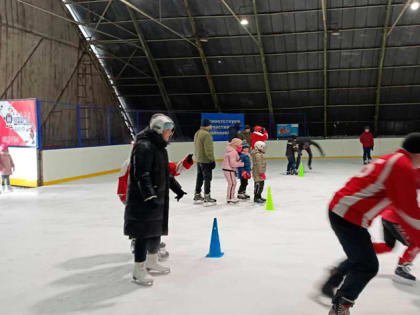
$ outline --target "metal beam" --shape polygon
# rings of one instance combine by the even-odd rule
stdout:
[[[121,76],[123,72],[124,72],[128,65],[130,65],[130,62],[132,58],[135,54],[137,51],[137,49],[134,49],[133,52],[127,62],[120,71],[116,77],[116,80],[118,80]]]
[[[322,16],[324,32],[323,35],[323,71],[324,75],[323,76],[324,94],[323,99],[324,97],[324,137],[327,137],[328,133],[327,125],[328,117],[328,113],[327,109],[328,105],[328,40],[327,17],[327,5],[326,0],[321,0],[322,4]]]
[[[257,46],[259,46],[259,43],[255,37],[248,29],[248,28],[241,24],[241,21],[237,15],[233,10],[226,2],[225,0],[219,0],[228,10],[241,26],[248,34],[252,39]]]
[[[389,37],[391,33],[401,18],[407,10],[413,1],[414,0],[407,0],[406,4],[405,5],[398,16],[396,20],[390,28],[388,32],[387,33],[387,37]]]
[[[136,6],[126,0],[118,0],[133,10],[145,16],[151,20],[177,36],[182,39],[188,42],[192,45],[197,48],[197,46],[190,40],[181,34],[169,27],[159,21],[140,9]],[[138,23],[135,18],[134,16],[132,19],[133,23]]]
[[[270,120],[271,124],[274,124],[274,114],[272,102],[271,91],[269,79],[266,62],[265,57],[263,42],[262,42],[260,29],[258,17],[258,12],[255,0],[252,0],[253,7],[253,11],[254,15],[256,28],[258,41],[259,53],[260,58],[263,71],[263,75],[265,87],[265,93],[267,101],[267,105],[269,109],[270,116]]]
[[[323,50],[313,50],[309,51],[282,52],[278,53],[265,53],[265,56],[283,56],[294,55],[317,54],[323,54]],[[207,60],[212,59],[239,58],[259,57],[259,54],[237,54],[233,55],[206,55]],[[375,47],[370,48],[359,48],[337,49],[328,49],[328,53],[340,52],[338,53],[347,52],[353,52],[374,51],[378,51],[382,48]],[[201,59],[201,56],[182,56],[180,57],[167,57],[155,58],[156,61],[187,60]],[[404,46],[387,46],[387,49],[400,49],[409,48],[411,49],[416,48],[420,48],[420,45],[406,45]],[[98,59],[113,59],[113,57],[103,56],[99,56]],[[141,59],[146,58],[146,56],[135,56],[131,59]],[[126,55],[125,57],[119,57],[122,59],[128,59],[131,57]]]
[[[379,113],[380,108],[381,92],[382,78],[384,62],[385,57],[388,34],[388,27],[391,16],[392,0],[388,0],[388,5],[387,7],[385,21],[383,29],[383,33],[379,64],[378,69],[378,76],[376,94],[376,103],[374,117],[374,134],[378,136]]]
[[[281,33],[261,34],[261,37],[264,38],[278,37],[287,36],[306,35],[317,34],[323,35],[324,30],[320,30],[316,31],[305,31]],[[206,39],[210,41],[212,40],[227,39],[227,40],[234,39],[247,38],[251,37],[247,34],[242,34],[238,35],[231,35],[211,36]],[[354,28],[340,29],[340,32],[351,32],[355,31],[376,30],[383,30],[383,27],[364,27],[362,28]],[[152,43],[165,42],[177,41],[181,41],[184,39],[176,38],[166,38],[162,39],[150,39],[146,41]],[[134,38],[130,39],[121,39],[120,41],[116,40],[115,41],[111,40],[100,40],[106,43],[106,42],[115,43],[122,43],[125,41],[138,41]],[[396,28],[411,28],[415,27],[416,28],[420,26],[420,24],[413,24],[409,25],[397,25]]]
[[[188,0],[184,0],[184,5],[187,12],[192,32],[195,38],[196,45],[198,49],[203,68],[205,73],[209,88],[214,106],[217,112],[221,112],[221,110],[215,87],[208,64],[207,58],[202,45],[200,39],[198,35],[196,26]]]
[[[288,10],[272,12],[264,12],[258,14],[261,16],[265,16],[288,15],[293,14],[312,13],[321,12],[323,8],[314,8],[316,9],[298,10]],[[342,7],[327,8],[327,11],[341,11],[361,9],[367,9],[382,8],[386,5],[382,4],[375,4],[371,5],[358,5],[354,6]],[[195,16],[195,19],[215,19],[232,18],[232,14],[223,14],[221,15],[201,15]],[[185,20],[189,17],[182,16],[178,16],[176,17],[162,17],[158,19],[161,21],[170,21]],[[89,1],[76,2],[68,1],[65,3],[72,4],[88,4],[95,1]],[[240,16],[248,17],[252,17],[254,13],[247,13]],[[138,22],[142,22],[150,20],[147,17],[142,19],[137,19]],[[128,23],[132,21],[122,20],[115,23]],[[402,6],[404,4],[393,4],[393,8],[394,7]],[[99,2],[105,2],[108,0],[102,0]],[[347,14],[344,11],[343,14]]]
[[[104,10],[101,15],[95,26],[95,29],[97,29],[104,18],[104,17],[111,5],[113,1],[114,0],[109,0],[109,1],[104,9]]]
[[[166,108],[169,113],[171,113],[173,109],[172,108],[172,104],[163,81],[161,77],[160,72],[149,48],[138,23],[135,21],[135,17],[131,7],[127,5],[127,10],[133,22],[134,27],[138,35],[138,37],[147,56],[150,67],[152,70],[155,80],[158,85],[160,92]]]

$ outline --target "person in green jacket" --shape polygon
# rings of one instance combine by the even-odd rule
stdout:
[[[194,201],[196,203],[202,203],[213,204],[217,201],[215,199],[211,198],[210,193],[212,177],[212,170],[216,167],[214,154],[213,139],[211,133],[210,135],[211,123],[209,119],[203,119],[202,122],[201,127],[196,133],[194,137],[195,152],[195,156],[197,160],[197,175],[195,192]],[[204,181],[204,199],[201,193],[201,191],[203,184]]]

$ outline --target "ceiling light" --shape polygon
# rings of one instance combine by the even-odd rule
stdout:
[[[335,36],[339,36],[342,34],[338,31],[334,31],[330,34],[332,35]]]
[[[246,18],[242,18],[240,21],[240,24],[243,25],[248,25],[249,23],[247,19]]]
[[[208,38],[206,37],[202,37],[198,40],[200,40],[200,42],[208,42]]]
[[[420,7],[420,3],[417,1],[416,1],[411,4],[411,8],[412,10],[416,10]]]

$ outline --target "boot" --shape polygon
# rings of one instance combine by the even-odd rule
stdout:
[[[158,261],[158,254],[149,254],[148,252],[146,259],[146,270],[154,274],[161,274],[161,275],[170,273],[170,268],[159,264]]]
[[[197,192],[194,196],[194,203],[198,204],[203,202],[204,200],[204,199],[201,194],[202,193],[198,193],[197,195]]]
[[[149,277],[147,271],[146,272],[145,262],[139,262],[141,263],[135,262],[134,267],[132,278],[134,283],[144,286],[152,286],[153,284],[153,279]]]
[[[245,193],[244,194],[244,195],[246,199],[250,199],[250,196]]]
[[[212,204],[216,203],[216,200],[210,197],[212,196],[209,194],[205,194],[204,199],[204,203],[214,203]]]
[[[396,282],[410,285],[414,285],[416,281],[416,277],[410,273],[412,264],[408,262],[401,264],[397,266],[393,280]]]
[[[238,194],[237,198],[241,200],[245,200],[248,199],[244,193],[238,193]]]
[[[350,313],[349,309],[351,306],[352,305],[344,304],[334,304],[331,308],[329,312],[329,315],[350,315]]]
[[[335,267],[330,270],[330,275],[326,282],[325,282],[321,288],[321,290],[322,294],[330,298],[333,298],[335,294],[336,289],[339,287],[344,278],[344,276],[340,273],[336,267]]]
[[[158,260],[161,261],[165,261],[169,259],[169,253],[166,249],[166,244],[163,242],[161,242],[159,246],[158,256]]]

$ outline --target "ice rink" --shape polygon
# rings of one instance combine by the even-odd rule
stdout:
[[[144,288],[130,282],[133,261],[128,240],[122,233],[124,209],[116,194],[117,174],[104,176],[36,189],[27,189],[0,195],[0,314],[9,315],[41,314],[162,315],[201,315],[230,314],[251,315],[328,314],[328,310],[311,299],[318,283],[326,274],[326,268],[345,256],[327,221],[327,205],[333,193],[361,168],[361,160],[314,160],[312,171],[307,171],[304,178],[284,175],[287,161],[268,161],[266,188],[271,185],[275,212],[267,212],[264,207],[245,202],[232,206],[226,204],[226,183],[219,164],[214,173],[213,196],[219,201],[217,206],[206,208],[192,203],[195,180],[195,168],[177,178],[188,195],[177,204],[171,192],[170,226],[169,237],[164,238],[170,254],[171,275],[155,277],[155,286]],[[368,286],[351,311],[352,315],[416,315],[420,314],[420,285],[412,287],[397,284],[390,280],[403,246],[398,246],[393,253],[380,256],[380,273]],[[218,221],[221,244],[225,256],[220,259],[204,258],[209,249],[212,221],[216,216]],[[383,238],[377,221],[370,232],[375,240]],[[250,195],[254,187],[252,180],[247,190]]]

